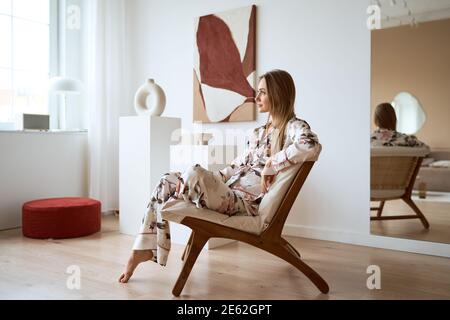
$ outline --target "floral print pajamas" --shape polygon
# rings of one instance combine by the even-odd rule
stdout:
[[[427,145],[419,140],[413,135],[409,135],[398,132],[393,130],[385,129],[376,129],[371,135],[371,147],[392,146],[417,147],[427,147]]]
[[[237,196],[222,180],[220,176],[203,168],[198,164],[186,170],[183,174],[177,172],[173,172],[163,175],[160,182],[154,190],[145,216],[144,216],[140,231],[134,243],[133,250],[146,250],[150,249],[154,252],[152,260],[162,265],[166,265],[169,252],[171,247],[169,222],[162,219],[160,212],[163,205],[170,199],[182,199],[186,201],[194,203],[198,208],[207,208],[230,216],[239,213],[245,214],[246,212],[242,199]]]
[[[191,167],[182,174],[178,172],[164,174],[159,183],[152,193],[150,202],[139,233],[134,243],[133,250],[153,250],[153,261],[165,266],[170,248],[170,236],[169,223],[161,218],[160,209],[170,199],[181,199],[193,203],[199,208],[207,208],[230,216],[238,214],[257,216],[259,205],[264,195],[261,188],[261,175],[274,175],[294,164],[317,158],[321,150],[317,136],[312,132],[309,125],[303,120],[293,117],[288,123],[284,134],[285,140],[282,150],[271,156],[271,146],[276,130],[272,127],[267,130],[265,125],[254,130],[252,136],[248,139],[245,152],[234,160],[231,165],[217,172],[211,172],[198,165]],[[272,166],[265,166],[269,159]]]

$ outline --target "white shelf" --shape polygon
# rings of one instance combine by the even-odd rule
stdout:
[[[151,193],[163,174],[172,171],[184,172],[190,165],[198,164],[212,171],[222,169],[235,158],[236,147],[229,146],[175,145],[178,141],[171,141],[172,134],[181,128],[181,119],[175,118],[140,116],[120,117],[119,150],[119,167],[120,205],[120,233],[136,236],[139,231],[143,216],[146,212]],[[185,226],[170,222],[172,243],[187,244],[191,230]],[[231,240],[214,238],[207,242],[205,248],[210,249],[232,242]]]
[[[120,232],[129,235],[137,235],[143,218],[146,212],[146,208],[153,190],[159,181],[162,175],[170,170],[170,145],[178,142],[171,140],[173,132],[181,128],[181,119],[177,118],[142,116],[133,116],[129,117],[121,117],[119,130],[119,166]]]

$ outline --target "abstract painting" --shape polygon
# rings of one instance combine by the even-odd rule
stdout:
[[[194,111],[193,116],[194,122],[211,123],[226,122],[255,121],[255,111],[256,59],[255,53],[256,45],[256,6],[251,6],[215,14],[208,15],[197,18],[195,22],[194,81]]]

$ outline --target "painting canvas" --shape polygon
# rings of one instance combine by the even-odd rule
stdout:
[[[255,121],[255,96],[256,74],[255,62],[256,32],[256,6],[250,6],[215,14],[199,17],[195,22],[196,30],[195,34],[194,81],[194,112],[193,116],[194,122],[211,123],[226,122]]]

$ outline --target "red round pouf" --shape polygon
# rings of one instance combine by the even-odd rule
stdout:
[[[22,208],[22,230],[25,237],[40,239],[59,239],[80,237],[90,235],[101,230],[101,203],[96,200],[88,198],[53,198],[51,199],[44,199],[32,201],[25,203]]]

